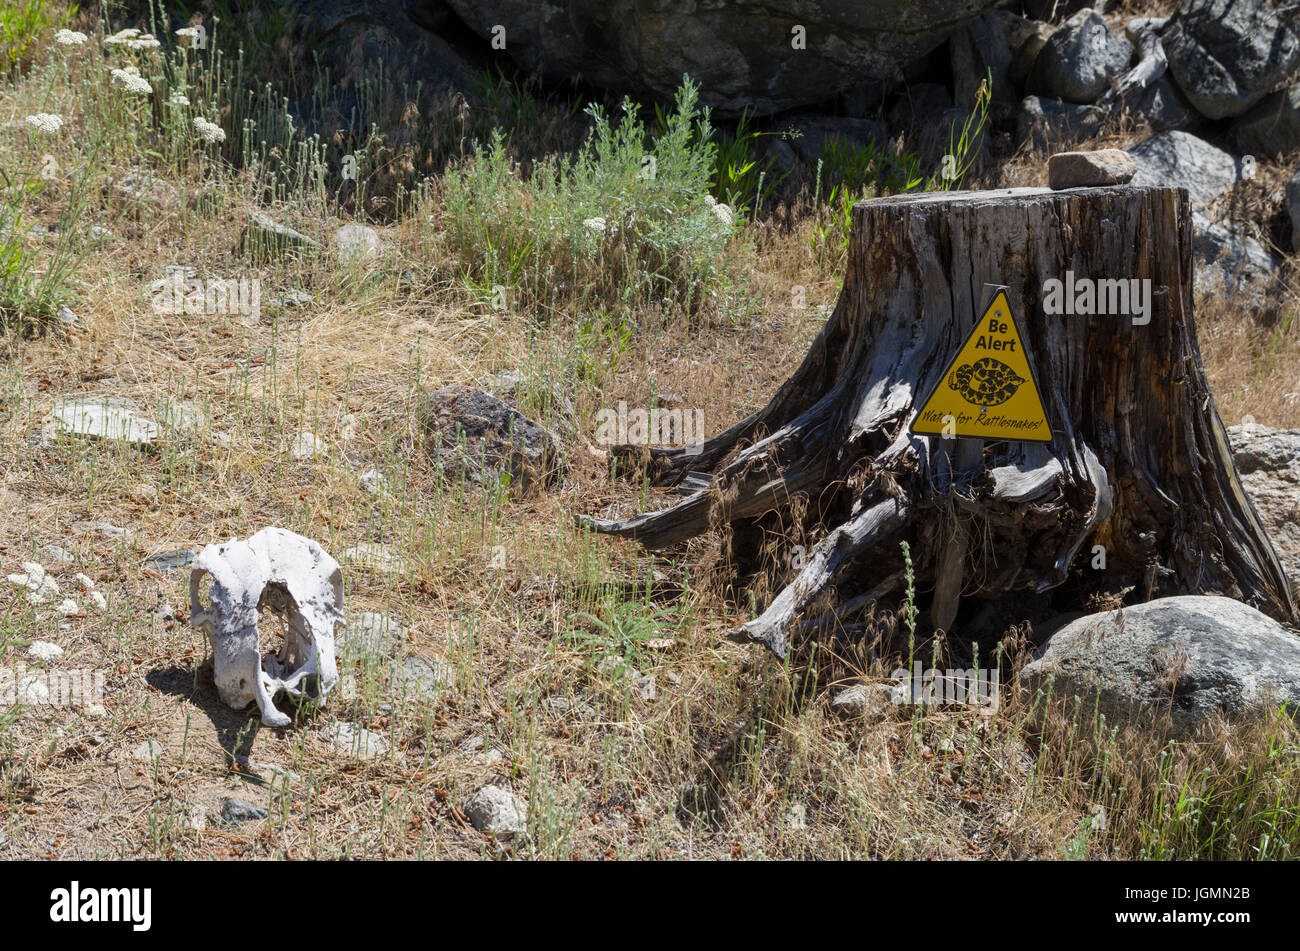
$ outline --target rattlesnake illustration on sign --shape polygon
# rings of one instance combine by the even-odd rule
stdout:
[[[950,374],[947,381],[949,388],[958,391],[961,396],[970,403],[987,407],[999,405],[1012,397],[1025,379],[1017,375],[1011,367],[992,358],[981,358],[973,364],[962,365]]]

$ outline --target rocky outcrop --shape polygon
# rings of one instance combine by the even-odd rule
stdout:
[[[1197,110],[1210,119],[1221,119],[1242,115],[1287,78],[1300,64],[1300,9],[1270,0],[1183,0],[1168,22],[1162,37],[1171,75]]]
[[[449,0],[465,24],[487,42],[496,34],[508,55],[523,68],[565,83],[575,77],[609,90],[669,100],[686,73],[701,85],[701,101],[723,116],[735,116],[746,110],[757,116],[821,102],[856,87],[891,82],[902,67],[934,49],[977,16],[997,6],[999,0],[937,0],[902,4],[892,0],[833,0],[790,7],[732,2],[694,4],[623,0],[574,0],[562,7],[528,0]]]

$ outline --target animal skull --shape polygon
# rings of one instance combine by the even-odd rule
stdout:
[[[316,542],[286,530],[272,527],[263,529],[247,539],[206,546],[195,559],[190,580],[191,626],[205,633],[212,645],[214,680],[223,702],[240,710],[256,699],[265,725],[283,727],[292,721],[272,704],[280,689],[296,697],[303,695],[305,678],[315,675],[317,697],[322,703],[338,680],[334,649],[336,626],[344,624],[342,568]],[[263,663],[258,625],[264,608],[279,616],[284,624],[284,644],[278,655],[268,655]],[[205,574],[211,575],[210,606],[200,602],[200,583]]]

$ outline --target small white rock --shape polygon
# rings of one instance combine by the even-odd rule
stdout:
[[[300,460],[309,460],[326,453],[326,444],[320,437],[310,432],[301,432],[295,439],[291,447],[291,453],[294,458]]]
[[[47,641],[35,640],[29,645],[27,654],[34,659],[42,661],[49,661],[64,654],[64,650],[58,645]]]

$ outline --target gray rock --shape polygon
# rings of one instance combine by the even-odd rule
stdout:
[[[407,640],[408,630],[396,620],[384,613],[367,611],[361,613],[351,620],[338,636],[339,649],[357,658],[392,653]]]
[[[1180,595],[1122,609],[1122,622],[1117,611],[1081,617],[1061,627],[1050,638],[1040,657],[1027,665],[1021,675],[1028,683],[1042,683],[1051,674],[1069,691],[1085,697],[1097,696],[1102,710],[1112,720],[1149,717],[1153,713],[1170,713],[1174,733],[1185,733],[1222,711],[1227,717],[1243,716],[1260,705],[1286,702],[1293,710],[1300,701],[1300,636],[1246,604],[1222,597]]]
[[[1090,8],[1104,14],[1111,0],[1022,0],[1019,5],[1026,15],[1036,20],[1048,20],[1059,21],[1075,14],[1085,8]]]
[[[497,786],[488,785],[481,788],[467,800],[464,810],[474,828],[479,831],[492,836],[506,836],[525,831],[526,825],[526,806],[512,792]]]
[[[1233,452],[1234,465],[1240,475],[1263,473],[1275,476],[1285,476],[1291,481],[1300,484],[1300,430],[1280,430],[1256,424],[1229,427],[1228,432]]]
[[[1014,52],[1008,70],[1008,78],[1017,87],[1022,86],[1028,78],[1039,54],[1055,29],[1050,25],[1042,22],[1034,22],[1034,28],[1020,43]]]
[[[73,556],[62,547],[55,545],[46,545],[41,549],[41,553],[46,561],[58,564],[71,564],[74,560]]]
[[[571,712],[582,719],[594,719],[598,714],[597,710],[589,704],[559,695],[553,695],[543,699],[541,703],[542,707],[552,713],[563,715]]]
[[[258,821],[268,818],[267,810],[241,799],[228,798],[223,801],[220,815],[223,823],[233,825],[251,821]]]
[[[395,695],[409,699],[421,699],[437,696],[454,688],[455,678],[452,670],[446,663],[417,656],[412,656],[405,659],[393,672],[393,691]]]
[[[993,10],[978,17],[964,30],[958,31],[949,40],[955,102],[969,108],[974,102],[979,85],[991,75],[990,115],[995,123],[1006,122],[1014,116],[1020,97],[1017,92],[1017,82],[1011,79],[1013,61],[1022,44],[1037,31],[1038,23],[1005,10]]]
[[[1058,153],[1049,158],[1049,184],[1052,189],[1062,189],[1076,187],[1094,187],[1124,184],[1130,181],[1136,173],[1136,165],[1129,153],[1116,149],[1102,149],[1088,152],[1079,151]]]
[[[180,549],[175,551],[163,552],[148,556],[145,560],[146,566],[161,572],[170,572],[189,567],[196,556],[196,552],[191,549]]]
[[[576,413],[572,402],[561,383],[548,378],[528,382],[518,370],[506,370],[493,378],[491,390],[506,404],[526,415],[529,409],[535,409],[541,418],[553,422],[557,431],[565,440],[573,441],[577,436]]]
[[[1244,490],[1254,505],[1275,548],[1296,598],[1300,601],[1300,430],[1282,430],[1251,424],[1229,427],[1228,434],[1234,453],[1234,462]],[[1300,383],[1295,388],[1300,394]]]
[[[1270,299],[1268,292],[1280,266],[1280,261],[1255,238],[1235,227],[1226,227],[1215,223],[1203,215],[1194,213],[1195,286],[1198,291],[1234,298],[1247,306],[1272,312],[1277,302]]]
[[[1029,82],[1035,91],[1046,97],[1081,104],[1094,103],[1126,69],[1134,50],[1128,40],[1113,34],[1102,17],[1094,10],[1085,8],[1072,16],[1052,34],[1036,59]]]
[[[384,246],[377,231],[365,225],[350,223],[339,227],[334,233],[334,242],[337,253],[343,259],[356,261],[373,259],[381,254]]]
[[[161,744],[154,740],[146,740],[131,749],[128,755],[132,759],[144,762],[151,762],[164,756],[164,749]]]
[[[524,0],[449,0],[465,24],[487,42],[495,25],[506,25],[505,52],[523,68],[563,82],[578,74],[594,86],[640,97],[670,100],[685,73],[701,85],[701,100],[720,116],[734,117],[745,111],[762,116],[824,101],[843,92],[892,81],[899,69],[938,47],[974,17],[999,5],[999,0],[928,0],[924,3],[899,3],[894,0],[830,0],[798,7],[749,3],[671,4],[667,3],[612,5],[604,0],[574,0],[561,6]],[[805,49],[792,48],[793,27],[804,28]]]
[[[954,99],[946,87],[935,83],[921,83],[910,84],[905,87],[889,110],[887,116],[889,126],[893,132],[905,132],[910,136],[921,129],[935,117],[955,107]]]
[[[118,526],[104,520],[79,520],[71,523],[70,527],[75,534],[95,534],[112,540],[133,543],[138,534],[136,530]]]
[[[1280,84],[1300,65],[1300,39],[1293,11],[1282,13],[1277,0],[1184,0],[1170,18],[1162,37],[1169,72],[1195,108],[1209,119],[1220,119],[1241,115]]]
[[[288,252],[296,252],[319,248],[318,243],[300,232],[279,223],[259,213],[250,214],[244,233],[242,245],[244,253],[259,259],[269,259]]]
[[[1267,96],[1234,123],[1231,134],[1234,147],[1239,153],[1267,157],[1274,157],[1300,148],[1300,82]]]
[[[844,716],[869,716],[880,717],[886,715],[894,705],[893,701],[894,693],[890,685],[878,683],[857,683],[837,693],[831,702],[832,711]]]
[[[1080,141],[1092,138],[1099,134],[1107,114],[1101,107],[1058,102],[1037,96],[1029,96],[1021,101],[1017,119],[1017,140],[1030,143],[1036,151],[1056,151]]]
[[[332,734],[332,743],[337,752],[360,759],[375,759],[387,753],[390,748],[388,741],[380,735],[362,726],[347,722],[339,722]]]
[[[1285,199],[1288,213],[1292,226],[1292,250],[1300,250],[1300,166],[1288,181],[1285,192]]]
[[[112,187],[118,197],[168,207],[176,205],[181,195],[173,185],[154,176],[149,171],[134,171],[118,179]]]
[[[304,307],[314,303],[314,299],[310,295],[299,289],[291,289],[282,293],[279,297],[281,304],[286,307],[293,308]]]
[[[301,20],[312,25],[313,44],[344,89],[355,86],[361,80],[372,78],[382,62],[384,77],[398,88],[422,83],[425,88],[469,90],[473,89],[473,67],[440,34],[456,17],[443,2],[410,3],[391,0],[303,0],[294,5]]]
[[[485,482],[509,473],[512,485],[524,491],[554,483],[562,474],[564,463],[559,441],[555,435],[487,392],[463,386],[449,386],[428,394],[420,403],[420,419],[429,441],[429,449],[452,478],[466,478],[476,482]]]
[[[191,432],[207,429],[212,423],[203,405],[193,401],[168,401],[163,404],[158,418],[164,425],[181,432]]]
[[[1138,170],[1132,181],[1134,186],[1178,186],[1187,188],[1194,209],[1204,209],[1217,197],[1232,188],[1240,178],[1239,162],[1230,154],[1191,134],[1180,131],[1168,131],[1152,137],[1127,149],[1137,163]]]
[[[1162,76],[1131,99],[1127,106],[1135,120],[1148,126],[1152,133],[1185,128],[1196,122],[1198,117],[1184,96],[1167,76]]]
[[[50,432],[54,435],[62,434],[123,442],[138,446],[149,446],[158,438],[159,428],[157,423],[138,414],[138,406],[129,399],[117,397],[75,397],[58,402],[53,409],[50,420]]]

